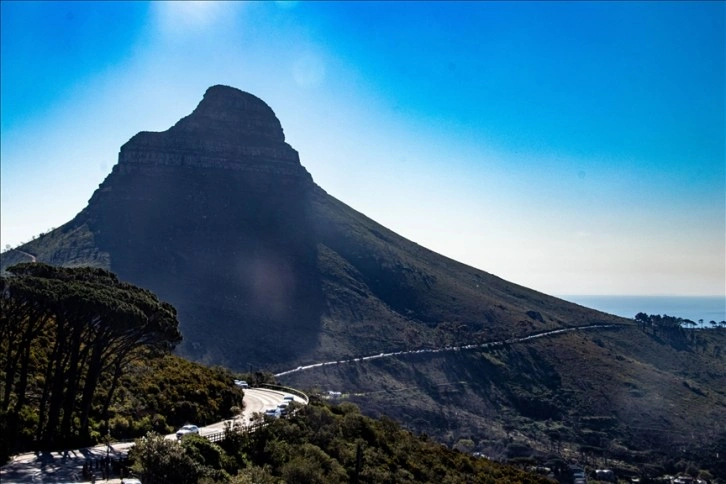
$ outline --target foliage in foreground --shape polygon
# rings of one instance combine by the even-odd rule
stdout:
[[[8,270],[9,276],[0,278],[0,432],[4,436],[0,450],[0,460],[5,461],[10,453],[32,450],[70,448],[98,443],[110,430],[113,438],[139,436],[150,430],[169,431],[173,426],[193,420],[203,423],[227,417],[235,406],[241,407],[243,392],[231,386],[232,376],[227,371],[202,367],[167,355],[181,339],[174,307],[160,300],[151,292],[123,282],[110,272],[95,268],[65,268],[36,263],[16,265]]]
[[[145,434],[150,431],[169,433],[182,425],[189,423],[203,425],[229,418],[240,412],[243,407],[243,390],[232,384],[234,377],[232,373],[221,367],[209,368],[172,355],[166,355],[159,358],[135,360],[128,365],[110,413],[109,423],[111,435],[118,439],[134,438]]]
[[[332,406],[319,401],[313,401],[289,419],[275,420],[251,433],[228,431],[226,439],[217,445],[197,436],[186,437],[180,442],[165,440],[160,436],[152,434],[138,441],[131,454],[135,470],[149,478],[164,482],[189,483],[197,482],[268,483],[294,482],[299,483],[385,483],[428,482],[451,483],[474,482],[547,482],[540,477],[500,464],[449,449],[422,436],[416,436],[385,416],[377,420],[361,415],[357,407],[348,403]]]

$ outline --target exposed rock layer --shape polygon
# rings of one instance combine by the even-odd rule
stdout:
[[[235,341],[267,341],[280,347],[295,348],[298,342],[312,343],[319,323],[321,302],[320,285],[316,281],[316,243],[309,211],[313,180],[300,163],[297,152],[284,141],[283,131],[272,110],[260,99],[231,87],[215,86],[209,89],[194,112],[163,133],[141,132],[122,146],[118,164],[92,197],[83,214],[100,248],[111,255],[111,269],[122,277],[151,288],[178,307],[187,342],[184,349],[198,358],[219,362],[219,349],[213,342],[223,334]],[[238,367],[242,362],[261,360],[246,353],[231,361],[225,356],[223,363]]]

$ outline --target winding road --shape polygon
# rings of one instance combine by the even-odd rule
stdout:
[[[10,463],[0,468],[0,481],[4,483],[48,482],[84,482],[79,478],[84,462],[94,459],[100,459],[108,455],[117,458],[125,456],[134,442],[114,443],[109,446],[103,445],[77,450],[23,454],[14,456]],[[397,357],[416,354],[433,354],[445,352],[490,348],[505,345],[525,342],[535,339],[554,336],[569,332],[619,328],[623,325],[607,324],[592,324],[540,332],[522,337],[484,343],[426,349],[405,350],[393,352],[384,352],[367,356],[342,360],[322,362],[298,367],[274,375],[278,377],[332,365],[348,364],[362,362],[380,358]],[[281,403],[285,396],[293,396],[297,402],[306,403],[301,397],[279,390],[256,388],[247,388],[245,392],[245,408],[243,413],[233,419],[219,422],[200,428],[200,435],[206,436],[223,431],[226,423],[248,426],[253,415],[275,407]],[[165,438],[176,439],[175,434],[168,434]]]
[[[17,249],[9,249],[20,253],[30,258],[33,263],[37,262],[36,258],[37,257],[27,252]]]
[[[132,441],[122,443],[113,443],[108,446],[102,444],[84,449],[49,452],[27,453],[14,456],[11,462],[0,468],[0,481],[4,484],[38,482],[72,483],[85,482],[81,479],[83,464],[90,460],[100,460],[108,455],[112,458],[118,459],[127,455],[129,450],[134,444]],[[205,436],[223,431],[226,422],[234,422],[244,426],[248,425],[253,414],[264,411],[269,408],[274,408],[282,402],[285,396],[293,396],[296,402],[307,403],[297,395],[276,390],[257,388],[249,388],[244,390],[245,394],[244,400],[245,406],[243,413],[231,420],[221,421],[205,427],[200,427],[200,435]],[[176,440],[175,434],[165,435],[165,439]]]
[[[394,352],[382,353],[361,357],[342,360],[330,361],[311,364],[303,366],[299,366],[293,369],[277,373],[273,376],[279,377],[302,371],[310,370],[323,367],[325,366],[347,364],[383,358],[416,354],[436,353],[477,349],[482,349],[504,345],[525,342],[534,339],[553,336],[564,333],[574,331],[580,331],[597,329],[618,328],[624,326],[613,324],[592,324],[558,329],[537,333],[522,337],[484,343],[455,346],[448,346],[439,348],[410,350],[403,350]]]

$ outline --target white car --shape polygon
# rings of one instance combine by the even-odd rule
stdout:
[[[281,412],[279,408],[275,408],[271,409],[268,409],[265,413],[264,415],[268,417],[276,418],[280,418],[281,414]]]
[[[199,430],[198,426],[187,424],[189,425],[185,425],[179,429],[176,433],[177,440],[178,439],[180,439],[189,434],[195,434],[199,435]]]
[[[244,389],[250,388],[247,382],[243,380],[234,380],[234,384]]]

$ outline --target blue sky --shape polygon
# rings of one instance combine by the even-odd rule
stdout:
[[[55,2],[41,3],[2,1],[1,8],[1,246],[13,245],[66,222],[79,212],[116,162],[119,147],[139,130],[164,130],[195,108],[207,86],[229,84],[261,97],[274,109],[302,163],[327,192],[418,244],[523,285],[554,294],[726,295],[726,220],[724,31],[726,14],[724,2],[460,2],[222,2]]]

